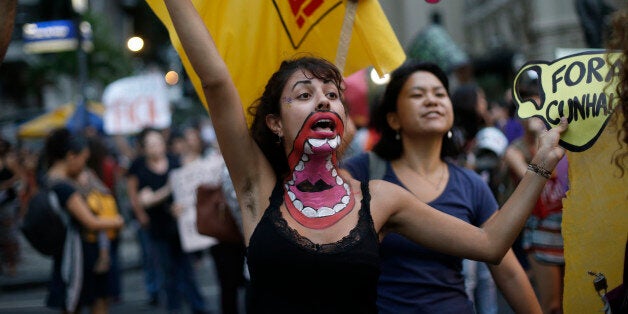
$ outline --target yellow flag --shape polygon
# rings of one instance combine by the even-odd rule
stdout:
[[[320,0],[245,0],[214,1],[192,0],[211,33],[237,87],[245,109],[253,103],[262,93],[266,82],[279,67],[281,61],[305,54],[321,57],[334,62],[339,42],[345,11],[345,1],[341,0],[324,1]],[[405,54],[377,0],[359,0],[357,8],[344,70],[345,76],[371,65],[382,75],[393,70],[405,60]],[[201,83],[193,70],[184,52],[162,0],[147,0],[147,2],[168,30],[173,45],[178,52],[184,66],[193,83],[198,95],[202,95]],[[206,108],[205,98],[200,97]]]
[[[626,148],[619,145],[617,138],[617,126],[621,127],[622,116],[615,114],[619,121],[612,121],[601,133],[599,138],[591,148],[583,152],[568,152],[570,189],[564,202],[562,228],[566,264],[563,302],[565,313],[603,313],[604,304],[593,285],[594,277],[587,272],[602,273],[606,277],[609,291],[621,284],[622,280],[626,245],[628,233],[628,171],[621,176],[621,170],[611,161],[614,155]]]

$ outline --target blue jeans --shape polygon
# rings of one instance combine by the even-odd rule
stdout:
[[[142,265],[144,272],[144,282],[146,290],[149,295],[149,298],[153,299],[153,298],[157,299],[159,297],[159,293],[163,284],[163,275],[160,267],[156,249],[154,246],[153,241],[149,234],[147,229],[138,226],[137,235],[140,244],[142,261]]]
[[[207,311],[205,301],[199,290],[197,285],[190,255],[182,250],[179,243],[173,243],[173,240],[152,239],[158,254],[160,263],[164,271],[165,279],[165,288],[167,300],[167,307],[168,311],[175,311],[181,309],[181,295],[187,299],[193,311],[203,312]]]
[[[486,263],[465,259],[463,262],[463,274],[465,278],[465,289],[470,299],[474,302],[476,313],[481,314],[496,314],[498,311],[498,306],[496,288],[492,275]]]

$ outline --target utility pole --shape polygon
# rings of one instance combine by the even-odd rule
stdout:
[[[77,29],[77,39],[78,43],[77,48],[78,76],[78,81],[79,93],[76,105],[75,112],[81,115],[79,119],[80,121],[77,126],[77,129],[83,129],[88,125],[87,96],[86,94],[88,78],[88,67],[86,45],[87,47],[86,37],[91,34],[91,27],[88,22],[83,21],[83,15],[87,12],[89,5],[88,0],[72,0],[72,6],[77,15],[75,19],[75,26]]]

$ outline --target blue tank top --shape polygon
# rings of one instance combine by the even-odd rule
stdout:
[[[370,197],[367,184],[361,187],[363,196],[357,224],[347,236],[336,242],[327,244],[315,244],[288,226],[279,209],[283,201],[283,186],[278,182],[273,191],[268,208],[252,234],[247,252],[247,260],[251,277],[250,306],[252,313],[377,313],[376,300],[376,288],[379,271],[379,242],[369,209]]]
[[[461,258],[440,253],[417,244],[399,234],[389,233],[381,242],[380,248],[381,270],[378,286],[378,305],[380,314],[388,313],[392,314],[403,313],[428,313],[451,314],[474,313],[474,308],[465,291]],[[448,163],[449,180],[442,194],[428,204],[436,209],[479,227],[497,210],[497,204],[487,184],[473,171]],[[341,166],[350,172],[353,177],[362,182],[367,182],[371,178],[368,153],[364,153],[344,161]],[[389,161],[385,161],[383,180],[405,187],[395,173]]]

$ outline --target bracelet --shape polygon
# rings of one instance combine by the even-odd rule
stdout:
[[[547,170],[542,167],[535,164],[529,164],[527,169],[547,179],[549,179],[551,175],[551,172]]]

